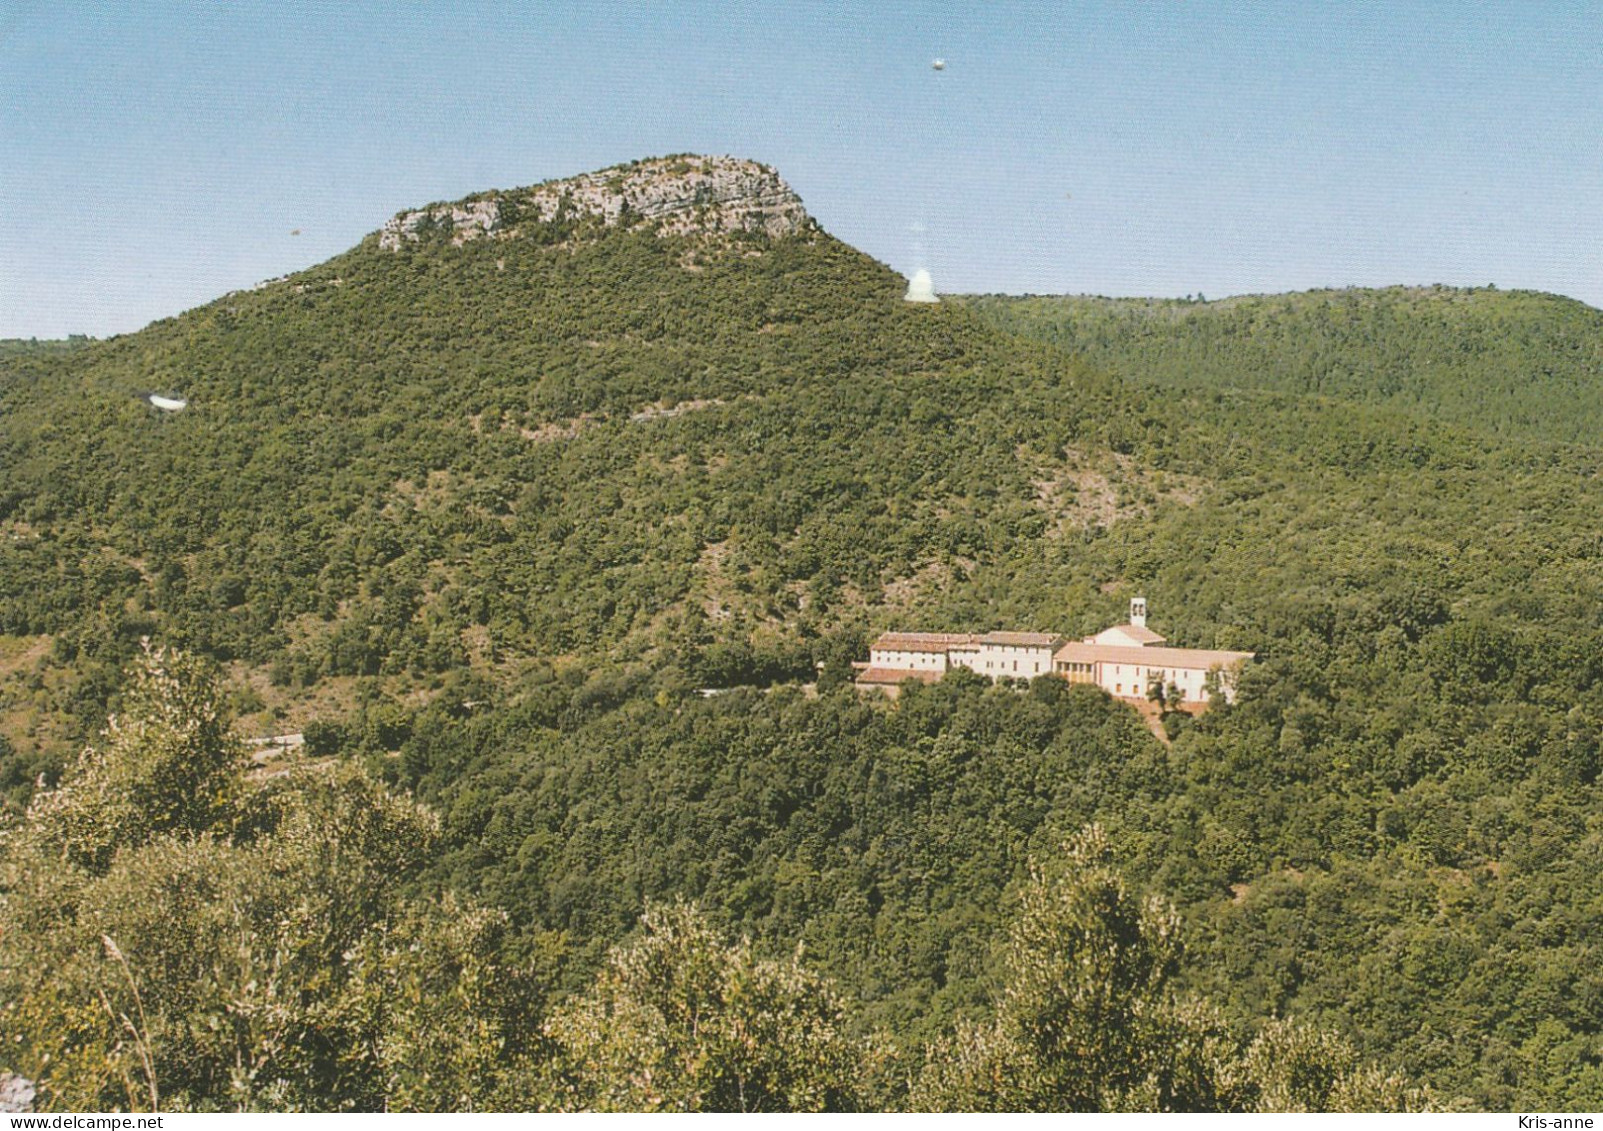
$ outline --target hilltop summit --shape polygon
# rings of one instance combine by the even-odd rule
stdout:
[[[478,194],[455,203],[440,203],[398,213],[379,233],[379,247],[393,251],[432,232],[448,231],[455,245],[486,235],[515,236],[524,224],[593,217],[610,227],[649,227],[661,234],[761,232],[773,237],[808,231],[815,226],[797,195],[773,168],[743,158],[683,154],[637,161],[526,188]]]

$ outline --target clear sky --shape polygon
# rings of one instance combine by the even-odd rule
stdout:
[[[118,333],[341,252],[403,207],[583,172],[631,158],[682,151],[744,155],[776,165],[827,230],[906,273],[927,265],[940,291],[1188,295],[1428,282],[1553,290],[1603,307],[1603,4],[1594,1],[1263,3],[1174,0],[953,5],[766,3],[692,4],[40,3],[0,0],[0,337]]]

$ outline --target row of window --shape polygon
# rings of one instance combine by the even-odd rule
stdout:
[[[1162,669],[1149,669],[1145,673],[1148,679],[1158,678],[1167,681],[1181,681],[1189,676],[1189,672],[1175,671],[1169,671]],[[1122,665],[1114,665],[1114,675],[1122,675]],[[1132,674],[1138,678],[1142,675],[1140,668],[1136,667]],[[1091,665],[1083,665],[1083,669],[1088,671]]]

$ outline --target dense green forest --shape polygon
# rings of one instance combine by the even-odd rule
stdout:
[[[28,1073],[48,1108],[155,1110],[969,1110],[1411,1110],[1431,1105],[1431,1095],[1366,1063],[1337,1033],[1278,1020],[1249,1035],[1206,998],[1177,985],[1184,952],[1178,917],[1162,900],[1137,898],[1113,866],[1107,837],[1094,825],[1071,837],[1025,877],[998,945],[1001,980],[989,1003],[922,1049],[881,1028],[866,1029],[836,982],[806,965],[799,948],[787,958],[761,958],[748,938],[732,942],[694,904],[646,902],[639,936],[613,949],[589,986],[558,996],[567,933],[516,934],[509,913],[456,897],[421,898],[408,886],[443,842],[437,813],[387,790],[358,766],[322,762],[249,782],[214,679],[194,657],[154,648],[136,661],[122,712],[95,746],[0,839],[0,1010],[8,1063]]]
[[[1603,1106],[1603,877],[1598,772],[1603,760],[1603,457],[1584,424],[1598,390],[1598,313],[1558,298],[1488,291],[1350,292],[1201,304],[1042,299],[902,303],[903,279],[825,234],[685,236],[562,218],[458,245],[442,230],[389,252],[374,237],[328,263],[108,341],[0,350],[0,770],[7,811],[0,961],[18,1070],[40,1075],[62,1107],[84,1097],[41,1059],[71,1033],[97,1102],[147,1104],[131,1079],[190,1106],[1006,1107]],[[880,629],[1095,631],[1139,591],[1172,641],[1256,651],[1235,706],[1170,720],[1161,742],[1126,705],[1050,680],[998,687],[958,675],[888,703],[852,689],[849,664]],[[304,730],[306,754],[238,770],[220,729],[189,740],[217,769],[213,808],[156,820],[112,805],[153,754],[104,720],[151,713],[142,637],[220,665],[221,689],[206,710],[245,737]],[[249,923],[194,905],[195,962],[250,951],[187,998],[168,943],[111,911],[127,894],[211,868]],[[761,1064],[687,1044],[677,1019],[686,992],[773,1006],[726,1023],[772,1034]],[[1133,956],[1055,1006],[1039,956],[1104,930]],[[300,1012],[228,1012],[229,986],[286,946]],[[715,1066],[649,1095],[620,1091],[634,1055]],[[1088,1000],[1124,995],[1123,1048],[1075,1035]],[[329,861],[388,878],[359,909],[329,901]],[[48,828],[85,790],[113,809],[81,818],[102,840],[70,846]],[[388,1016],[398,985],[446,998],[455,1014]],[[271,934],[272,907],[304,905],[312,945]],[[1103,884],[1102,906],[1175,908],[1086,921],[1087,884]],[[120,1026],[134,988],[157,1019],[134,1041]],[[1270,1070],[1325,1058],[1337,1068],[1312,1084]],[[162,414],[148,392],[183,394],[190,408]],[[420,1041],[439,1076],[410,1078]],[[76,868],[44,877],[37,852]]]
[[[1594,443],[1603,419],[1595,396],[1603,361],[1603,313],[1575,300],[1543,293],[1436,287],[1312,291],[1298,294],[1235,297],[1223,300],[1116,299],[1086,296],[966,296],[961,300],[992,322],[1029,338],[1053,343],[1094,364],[1132,379],[1187,389],[1269,389],[1396,406],[1423,420],[1466,423],[1502,436]]]

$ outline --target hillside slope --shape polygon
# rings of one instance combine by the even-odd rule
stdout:
[[[278,684],[495,666],[524,656],[641,656],[709,632],[745,643],[766,624],[778,638],[814,637],[862,617],[892,582],[933,564],[971,562],[1040,524],[1030,481],[1037,463],[1068,441],[1099,452],[1131,411],[1113,406],[1112,388],[1049,350],[1029,351],[956,309],[908,306],[900,277],[817,230],[773,174],[745,162],[675,158],[558,184],[408,212],[345,256],[127,335],[59,355],[35,351],[5,364],[0,399],[0,632],[55,638],[57,657],[121,663],[139,636],[155,632],[223,659],[274,667]],[[186,410],[164,414],[142,398],[152,391],[187,397]],[[480,228],[418,217],[484,214],[495,202],[497,219]],[[669,209],[663,188],[684,182],[683,209]]]
[[[961,301],[994,323],[1029,338],[1050,342],[1124,376],[1189,389],[1265,389],[1386,405],[1429,419],[1484,429],[1501,436],[1591,443],[1603,422],[1603,312],[1563,297],[1532,292],[1393,287],[1230,298],[1214,302],[1061,296],[971,296]]]

